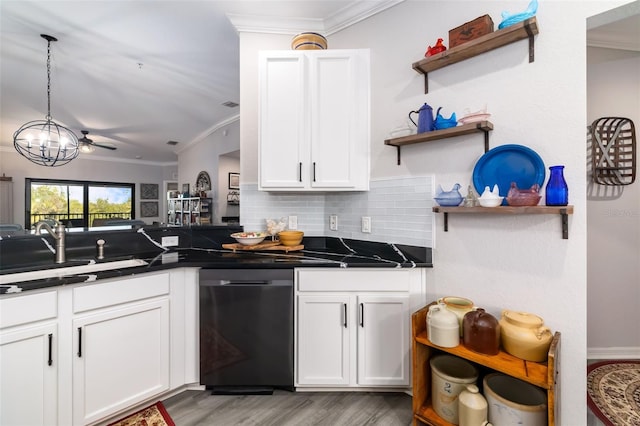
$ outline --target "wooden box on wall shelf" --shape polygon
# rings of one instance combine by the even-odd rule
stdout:
[[[494,32],[494,25],[490,15],[484,15],[473,20],[455,28],[449,31],[449,48],[455,47],[479,37]]]

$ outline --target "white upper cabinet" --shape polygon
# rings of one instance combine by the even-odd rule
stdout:
[[[370,82],[369,49],[352,50],[290,51],[264,51],[260,53],[259,76],[260,80],[259,145],[259,190],[271,191],[360,191],[369,189],[370,103]]]

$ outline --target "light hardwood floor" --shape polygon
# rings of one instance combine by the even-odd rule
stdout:
[[[163,401],[165,407],[177,426],[234,426],[238,425],[283,426],[342,426],[370,425],[391,426],[406,426],[411,424],[412,411],[411,396],[401,393],[321,392],[298,392],[276,391],[271,395],[212,395],[207,391],[187,391]]]

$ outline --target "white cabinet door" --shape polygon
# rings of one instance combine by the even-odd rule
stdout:
[[[85,424],[101,419],[110,414],[133,405],[157,394],[161,393],[169,388],[169,302],[167,297],[151,301],[129,304],[76,317],[73,322],[74,337],[73,388],[73,410],[74,424]]]
[[[261,55],[259,71],[260,81],[259,164],[260,188],[269,190],[279,188],[302,189],[308,184],[302,179],[309,174],[309,166],[307,110],[306,56],[300,52],[286,51],[284,52],[273,52]]]
[[[410,318],[408,294],[396,295],[379,295],[369,294],[358,296],[358,361],[357,376],[359,385],[387,385],[408,386],[410,370],[409,341],[409,322]]]
[[[353,304],[350,295],[299,295],[298,300],[297,339],[297,383],[303,385],[348,385],[350,380],[350,341],[349,337],[351,329],[355,326],[354,321],[355,317],[352,312]]]
[[[304,190],[308,191],[355,190],[369,190],[370,101],[369,50],[328,50],[324,51],[291,51],[261,52],[259,75],[260,80],[259,169],[261,190]]]
[[[317,52],[310,57],[309,76],[310,98],[310,129],[311,165],[310,186],[319,189],[339,188],[368,189],[369,145],[369,68],[367,51],[359,50],[329,50]]]
[[[0,425],[22,425],[26,426],[45,425],[57,425],[57,386],[58,360],[56,348],[57,344],[57,325],[53,323],[31,327],[25,326],[10,332],[0,333]]]

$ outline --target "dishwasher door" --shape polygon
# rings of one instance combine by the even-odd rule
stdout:
[[[293,390],[293,269],[249,270],[245,269],[223,270],[200,270],[200,382],[215,393],[269,393],[274,388]]]

